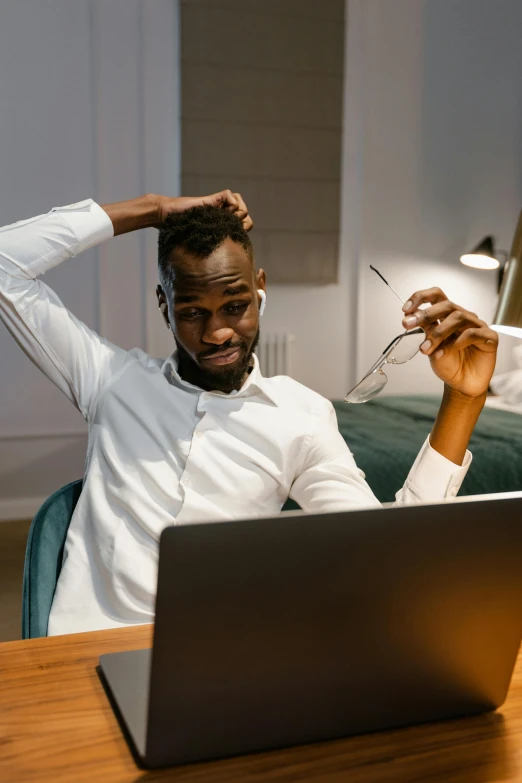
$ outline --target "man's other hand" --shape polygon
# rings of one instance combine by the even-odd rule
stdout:
[[[241,221],[245,230],[250,231],[253,226],[253,222],[248,212],[248,209],[240,193],[234,193],[228,189],[220,192],[205,196],[197,197],[175,197],[157,196],[158,202],[158,222],[155,226],[159,228],[161,224],[169,213],[183,211],[198,206],[208,205],[222,207],[236,215]]]
[[[433,371],[446,385],[449,389],[472,398],[476,398],[486,394],[495,366],[499,335],[475,314],[449,301],[443,291],[437,287],[415,292],[404,306],[403,326],[407,329],[422,327],[427,337],[420,351],[429,357]],[[420,304],[431,304],[425,309],[419,309]]]

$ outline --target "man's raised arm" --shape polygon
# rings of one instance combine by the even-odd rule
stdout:
[[[52,210],[46,214],[0,228],[0,318],[25,353],[42,372],[59,387],[88,420],[103,383],[128,360],[128,353],[100,337],[66,309],[55,292],[38,278],[62,262],[116,235],[151,226],[159,226],[169,212],[180,211],[203,204],[221,205],[241,218],[246,229],[253,225],[240,194],[224,191],[213,195],[195,198],[178,198],[150,195],[101,207],[91,199]]]
[[[420,351],[428,357],[433,371],[444,384],[443,399],[432,432],[425,442],[396,498],[398,504],[439,501],[457,495],[471,462],[471,454],[467,451],[468,443],[485,401],[488,387],[494,370],[499,336],[475,314],[451,302],[438,287],[416,292],[404,306],[403,326],[407,329],[422,327],[427,335]],[[309,440],[309,447],[303,468],[293,485],[291,495],[307,511],[335,510],[372,505],[377,502],[356,466],[353,458],[338,432],[333,413],[330,407],[318,413],[316,429]],[[419,309],[426,304],[431,305],[425,309]]]
[[[250,230],[253,224],[247,208],[240,194],[225,190],[208,196],[200,197],[169,197],[153,194],[149,194],[133,200],[102,205],[104,210],[112,221],[115,236],[148,227],[154,227],[159,228],[167,215],[174,212],[181,212],[193,207],[207,205],[220,206],[234,213],[242,222],[246,231]]]
[[[124,361],[127,353],[109,345],[66,309],[55,292],[37,278],[52,268],[83,251],[112,237],[113,227],[108,215],[91,199],[64,207],[56,208],[45,214],[0,229],[0,318],[25,353],[33,362],[68,398],[80,411],[85,418],[89,418],[92,401],[107,370],[115,363]]]

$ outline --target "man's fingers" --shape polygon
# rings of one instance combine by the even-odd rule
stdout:
[[[486,325],[479,328],[475,327],[465,330],[457,339],[454,344],[454,348],[460,351],[465,349],[471,346],[475,346],[486,352],[495,352],[498,346],[499,338],[497,333]]]
[[[212,194],[204,198],[206,204],[214,206],[222,206],[232,210],[232,211],[237,208],[238,204],[235,194],[230,189],[226,189],[217,193]]]
[[[426,335],[426,340],[421,347],[422,354],[431,355],[445,341],[452,337],[457,338],[462,332],[471,328],[481,328],[487,325],[473,314],[463,310],[455,310],[445,318],[439,322],[423,325]]]
[[[429,303],[434,304],[448,299],[447,297],[441,289],[437,287],[433,287],[433,288],[421,290],[414,293],[404,305],[402,310],[407,314],[412,313],[419,308],[421,304]]]
[[[246,231],[250,231],[253,226],[253,222],[248,212],[248,209],[245,202],[240,193],[233,193],[237,206],[235,208],[231,207],[230,208],[238,218],[242,221],[243,227]]]
[[[253,222],[250,216],[251,215],[246,215],[242,222],[243,223],[243,227],[248,233],[253,227]]]
[[[164,219],[169,212],[179,211],[183,211],[192,207],[205,205],[221,207],[235,214],[241,221],[245,230],[248,231],[253,227],[253,222],[248,212],[248,209],[240,193],[234,193],[229,189],[227,189],[207,196],[197,197],[187,197],[168,200],[164,206],[163,213],[159,222]]]
[[[212,195],[208,197],[209,201],[207,203],[217,206],[221,206],[236,215],[242,221],[243,227],[246,231],[250,231],[253,226],[253,222],[248,212],[248,209],[244,200],[240,193],[234,193],[228,189]]]
[[[233,195],[235,199],[237,205],[234,211],[236,215],[242,219],[248,214],[248,210],[246,205],[240,193],[234,193]]]
[[[425,338],[420,347],[421,353],[428,356],[433,370],[438,377],[451,388],[471,397],[481,396],[487,388],[494,368],[498,341],[498,337],[494,331],[474,313],[451,302],[439,287],[416,291],[403,306],[403,325],[408,330],[420,327],[425,333]]]
[[[479,325],[483,323],[476,314],[461,307],[447,300],[445,300],[431,306],[404,316],[402,323],[406,329],[411,329],[420,326],[426,329],[430,324],[434,324],[439,322],[453,313],[458,313],[461,320],[468,320]]]

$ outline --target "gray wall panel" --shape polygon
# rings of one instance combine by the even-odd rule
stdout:
[[[242,193],[256,222],[253,234],[257,262],[266,269],[269,283],[327,284],[338,281],[339,207],[342,117],[342,87],[344,44],[344,3],[332,0],[323,4],[285,0],[279,2],[220,0],[185,0],[181,2],[182,102],[182,192],[195,194],[229,187]]]

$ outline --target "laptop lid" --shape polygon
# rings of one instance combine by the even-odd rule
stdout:
[[[156,766],[227,756],[474,713],[498,707],[505,698],[522,633],[522,499],[518,497],[456,504],[380,509],[166,528],[161,537],[159,571],[145,763]]]

